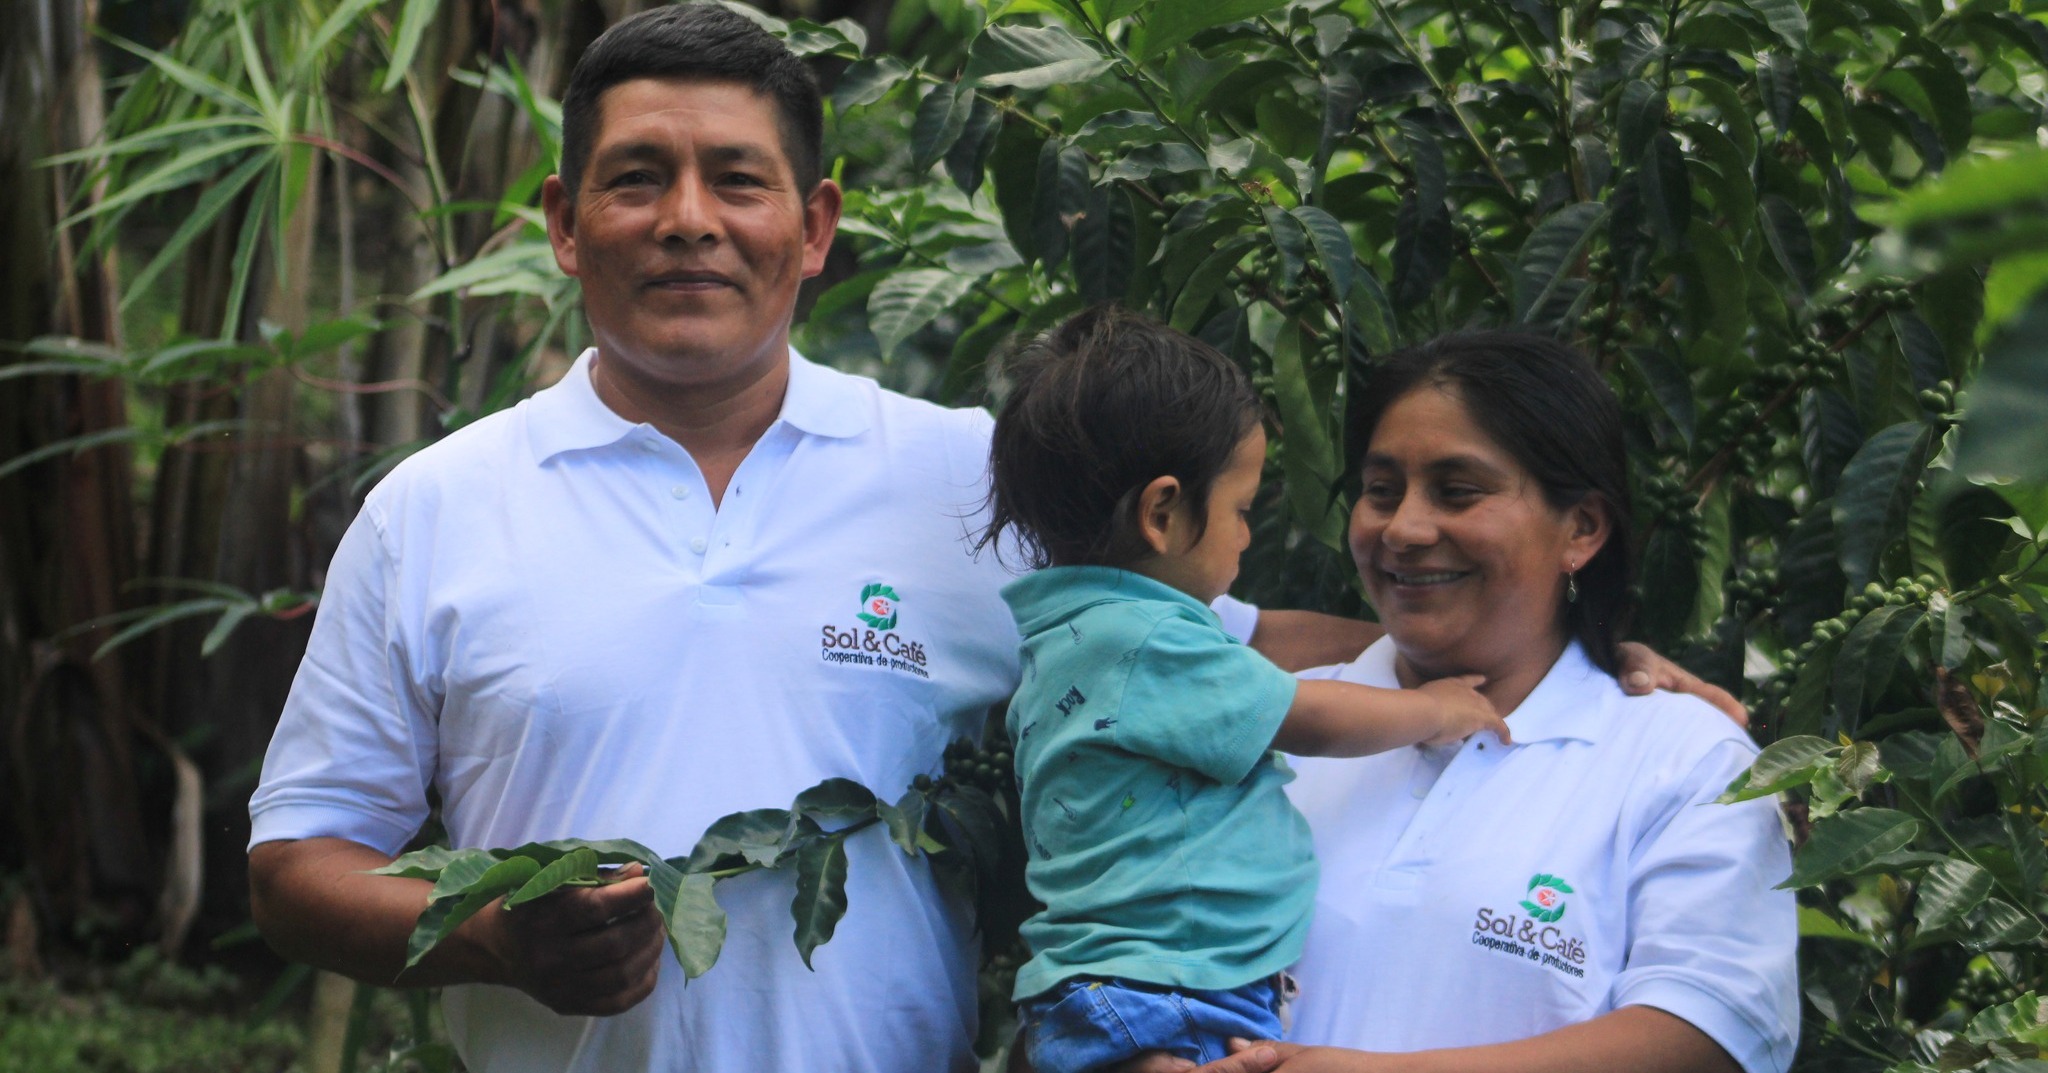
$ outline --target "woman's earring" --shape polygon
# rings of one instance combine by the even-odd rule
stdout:
[[[1578,590],[1576,584],[1576,564],[1567,573],[1567,584],[1566,599],[1568,603],[1575,603],[1578,596]]]

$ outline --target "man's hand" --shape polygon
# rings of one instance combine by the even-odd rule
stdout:
[[[266,940],[283,956],[381,986],[428,987],[467,983],[499,984],[518,988],[560,1014],[611,1015],[632,1007],[652,993],[663,957],[663,931],[650,886],[638,864],[627,867],[605,886],[565,888],[508,912],[496,900],[468,920],[413,968],[403,969],[408,937],[427,902],[432,885],[424,880],[368,874],[393,860],[388,854],[338,837],[259,843],[250,852],[252,912]]]
[[[1727,691],[1703,680],[1644,645],[1634,642],[1625,642],[1618,646],[1620,669],[1619,679],[1626,694],[1645,695],[1659,689],[1693,695],[1716,707],[1739,726],[1749,727],[1749,716],[1739,701]]]
[[[607,1016],[623,1012],[646,998],[655,987],[662,960],[663,928],[643,866],[634,864],[621,871],[615,880],[599,887],[565,887],[509,912],[493,901],[464,926],[476,925],[474,938],[498,964],[498,982],[520,989],[559,1015]]]

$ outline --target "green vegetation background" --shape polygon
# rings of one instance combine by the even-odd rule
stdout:
[[[1266,604],[1363,612],[1340,538],[1351,489],[1341,462],[1347,387],[1387,349],[1455,328],[1521,324],[1577,343],[1605,370],[1628,410],[1648,640],[1742,696],[1768,749],[1740,793],[1786,793],[1803,909],[1803,1070],[2043,1070],[2048,739],[2039,691],[2048,590],[2048,4],[2040,0],[986,0],[811,1],[762,14],[826,79],[829,151],[850,194],[842,240],[796,337],[806,354],[952,404],[999,399],[1001,347],[1092,301],[1119,300],[1203,336],[1245,364],[1280,423],[1241,593]],[[183,980],[184,1008],[249,1011],[272,982],[281,1001],[309,975],[267,965],[242,924],[241,811],[336,538],[368,485],[404,454],[558,376],[583,343],[575,290],[554,272],[535,204],[557,146],[559,85],[573,57],[625,5],[207,0],[100,8],[29,0],[47,34],[7,37],[0,161],[10,182],[0,315],[0,751],[9,771],[0,883],[10,922],[2,1068],[187,1069],[148,1057],[149,979]],[[344,996],[312,1025],[359,1030],[302,1061],[446,1068],[422,1004]],[[264,1069],[299,1045],[260,1027],[233,1045]]]

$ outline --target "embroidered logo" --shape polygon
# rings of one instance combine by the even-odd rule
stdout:
[[[1537,873],[1527,882],[1524,898],[1519,901],[1520,913],[1482,906],[1477,909],[1472,925],[1471,944],[1494,953],[1512,957],[1574,979],[1584,979],[1590,954],[1584,937],[1559,926],[1567,907],[1566,896],[1577,893],[1565,879],[1546,873]]]
[[[905,673],[924,680],[931,677],[926,650],[921,640],[898,630],[900,598],[893,586],[873,581],[862,588],[856,616],[861,625],[839,625],[828,622],[821,626],[821,658],[824,662],[852,666],[875,667]]]
[[[1563,896],[1574,892],[1573,888],[1560,877],[1539,873],[1530,879],[1527,890],[1527,897],[1520,903],[1532,920],[1544,923],[1555,923],[1563,917],[1567,906]]]
[[[897,623],[897,610],[898,594],[891,586],[872,582],[864,587],[860,597],[862,608],[857,617],[868,626],[874,629],[884,631],[893,629]]]

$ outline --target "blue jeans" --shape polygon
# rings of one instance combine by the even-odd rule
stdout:
[[[1182,990],[1125,980],[1076,978],[1020,1004],[1019,1015],[1026,1052],[1036,1073],[1088,1073],[1105,1069],[1145,1051],[1159,1050],[1203,1064],[1225,1057],[1228,1038],[1279,1039],[1284,1034],[1279,1012],[1281,997],[1272,978],[1228,990]]]

